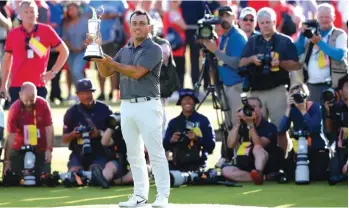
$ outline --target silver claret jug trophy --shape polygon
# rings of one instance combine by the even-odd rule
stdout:
[[[97,13],[95,8],[91,7],[90,7],[92,11],[92,18],[88,20],[88,32],[91,37],[92,37],[93,41],[92,43],[87,46],[84,56],[83,60],[89,61],[93,58],[95,58],[99,59],[103,58],[103,52],[101,46],[96,43],[96,39],[98,38],[100,29],[101,21],[100,17],[97,17]]]

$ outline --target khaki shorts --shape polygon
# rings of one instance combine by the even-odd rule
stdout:
[[[14,150],[12,149],[10,153],[11,169],[11,171],[16,173],[17,174],[22,174],[22,172],[24,169],[24,154],[26,153],[21,153],[20,151]],[[35,163],[35,173],[41,174],[42,173],[50,173],[51,171],[51,163],[46,163],[45,160],[45,152],[41,152],[39,153],[35,153],[36,158]]]
[[[255,97],[259,97],[262,103],[263,107],[263,114],[265,118],[269,118],[271,123],[275,124],[279,130],[280,121],[285,113],[287,106],[287,93],[286,88],[282,85],[275,88],[269,90],[259,91],[255,91],[251,92],[251,96]]]
[[[224,91],[227,99],[227,103],[229,107],[230,111],[230,115],[225,115],[230,119],[228,120],[232,122],[227,124],[232,124],[235,122],[236,118],[236,113],[239,107],[243,106],[242,105],[240,97],[240,95],[242,92],[242,84],[240,83],[232,86],[224,86]]]

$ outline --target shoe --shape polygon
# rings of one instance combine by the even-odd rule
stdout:
[[[224,158],[220,158],[215,165],[216,168],[221,168],[222,166],[226,161],[226,159]]]
[[[112,101],[113,99],[113,92],[110,92],[108,96],[109,100]]]
[[[97,166],[93,166],[91,169],[92,175],[92,181],[96,182],[98,184],[104,188],[105,189],[109,188],[109,183],[103,175],[103,171],[101,167]]]
[[[129,197],[128,201],[124,202],[120,202],[119,205],[121,207],[133,207],[146,204],[147,202],[148,201],[144,198],[138,195],[133,195]]]
[[[159,195],[161,196],[157,196],[156,199],[152,205],[152,207],[163,207],[167,205],[168,203],[168,198],[167,196]]]
[[[101,101],[105,101],[105,95],[104,94],[100,94],[97,99],[97,100]]]
[[[255,184],[256,185],[262,185],[264,180],[263,179],[263,175],[260,171],[256,170],[252,170],[250,174],[250,176]]]

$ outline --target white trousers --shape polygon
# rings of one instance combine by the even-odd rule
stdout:
[[[120,109],[121,115],[121,129],[127,148],[127,158],[131,168],[134,182],[134,194],[148,199],[149,189],[149,183],[144,152],[144,144],[147,149],[152,167],[152,169],[155,179],[158,195],[163,195],[168,197],[170,193],[170,182],[168,162],[166,158],[162,142],[162,133],[163,111],[161,101],[160,99],[157,100],[153,99],[149,101],[137,103],[130,103],[130,101],[122,100]]]

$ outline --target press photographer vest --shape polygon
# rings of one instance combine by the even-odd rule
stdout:
[[[348,68],[347,57],[348,59],[348,55],[347,51],[344,55],[343,59],[341,61],[337,61],[329,57],[330,63],[330,71],[332,82],[332,87],[336,89],[338,82],[338,80],[347,73]],[[339,29],[335,27],[333,27],[332,33],[331,33],[329,38],[328,43],[331,47],[336,47],[336,41],[338,37],[339,36],[344,33],[346,33],[341,29]],[[304,66],[303,70],[305,70],[304,82],[306,83],[308,79],[307,72],[307,67],[308,63],[305,63],[305,60],[300,61],[302,62]],[[305,53],[304,60],[306,56],[307,53],[308,55],[309,46],[311,42],[309,41],[305,46],[305,50],[304,55]],[[311,50],[309,53],[312,54]]]

